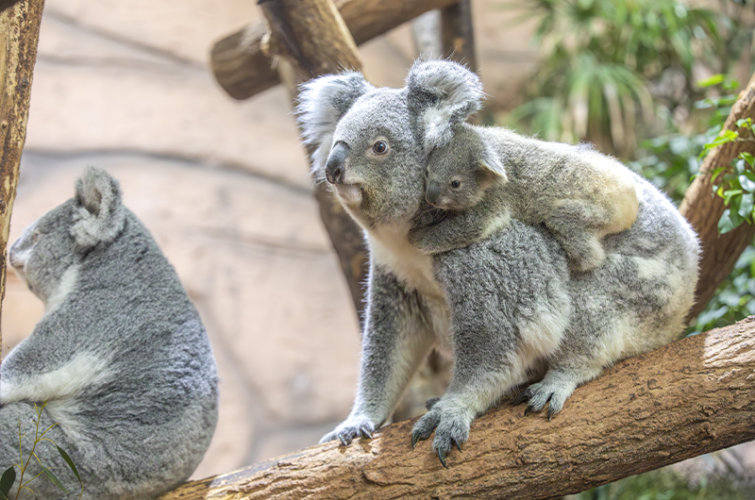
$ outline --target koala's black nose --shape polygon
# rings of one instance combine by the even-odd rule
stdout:
[[[433,182],[428,185],[426,193],[426,198],[427,202],[433,205],[437,203],[440,197],[441,192],[441,188],[440,184],[436,182]]]
[[[350,149],[343,142],[338,142],[332,148],[326,163],[326,167],[325,172],[327,180],[332,184],[339,184],[343,182],[345,171],[345,163],[350,153]]]

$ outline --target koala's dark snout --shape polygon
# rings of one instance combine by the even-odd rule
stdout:
[[[436,205],[439,200],[441,192],[441,187],[439,183],[435,182],[430,182],[427,188],[426,195],[426,201],[432,205]]]
[[[345,163],[350,153],[350,149],[343,143],[339,142],[332,148],[326,163],[326,179],[332,184],[338,184],[343,183],[345,171]]]

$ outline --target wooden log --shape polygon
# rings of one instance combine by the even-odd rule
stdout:
[[[295,101],[299,83],[311,78],[345,69],[360,70],[361,64],[354,41],[332,0],[263,0],[260,5],[272,31],[263,44],[264,50],[274,57],[285,59],[287,64],[279,64],[281,70],[285,70],[287,83],[291,97]],[[351,294],[355,310],[360,316],[364,306],[364,289],[363,284],[366,280],[367,266],[367,253],[362,231],[324,184],[317,184],[315,188],[315,196],[319,203],[321,218],[329,235]],[[308,150],[310,158],[313,151]]]
[[[16,2],[5,2],[0,13],[0,253],[2,260],[0,267],[0,301],[4,298],[5,288],[7,249],[10,230],[10,222],[19,174],[20,160],[25,140],[34,65],[36,60],[39,31],[44,4],[44,0],[24,0]],[[0,331],[0,347],[2,344],[2,335]]]
[[[483,499],[546,499],[574,493],[755,438],[755,316],[734,325],[690,337],[641,356],[620,362],[595,380],[577,389],[561,412],[550,421],[543,414],[524,416],[524,406],[503,405],[472,422],[470,438],[461,452],[454,450],[447,458],[449,469],[444,469],[426,440],[413,451],[409,442],[413,421],[401,422],[378,430],[373,439],[359,438],[346,448],[336,441],[318,445],[229,474],[187,483],[161,498],[167,500],[313,499],[317,498],[382,499],[470,498]]]
[[[218,82],[229,95],[237,99],[246,99],[281,82],[273,66],[273,60],[262,52],[262,41],[267,30],[263,22],[243,29],[215,43],[211,51],[211,67]],[[336,0],[334,3],[341,15],[356,44],[359,45],[400,25],[427,11],[452,5],[458,0]]]
[[[441,10],[441,36],[444,58],[466,65],[472,72],[477,72],[478,68],[475,49],[473,23],[471,7],[471,0],[460,0],[460,1]]]
[[[718,222],[725,209],[723,199],[712,192],[711,174],[716,167],[728,165],[741,152],[755,153],[755,142],[736,142],[722,145],[712,150],[705,159],[700,169],[700,173],[688,189],[680,206],[680,211],[692,225],[698,234],[702,244],[703,252],[700,269],[700,276],[696,292],[696,302],[689,314],[689,318],[694,318],[704,309],[721,283],[728,277],[740,255],[748,245],[752,244],[755,237],[755,226],[745,224],[727,234],[719,235],[718,230]],[[755,118],[755,74],[741,93],[724,125],[724,130],[738,130],[736,121],[743,118]]]

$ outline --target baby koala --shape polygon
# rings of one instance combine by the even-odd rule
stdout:
[[[433,206],[449,212],[442,225],[424,215],[409,233],[409,241],[426,254],[437,254],[483,240],[508,224],[511,217],[533,225],[544,224],[566,251],[572,271],[585,272],[600,266],[606,256],[601,241],[604,236],[628,229],[636,220],[639,204],[632,172],[617,161],[587,147],[547,142],[521,136],[505,129],[480,127],[461,123],[454,126],[451,142],[432,149],[427,160],[426,201]]]

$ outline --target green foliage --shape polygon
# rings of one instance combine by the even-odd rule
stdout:
[[[721,481],[707,481],[702,477],[698,486],[691,487],[683,477],[669,469],[660,469],[628,478],[620,481],[602,486],[576,495],[576,500],[738,500],[744,500],[747,496],[729,482]]]
[[[47,404],[47,400],[41,406],[33,405],[37,415],[32,445],[28,457],[24,458],[23,453],[23,441],[27,434],[21,432],[21,423],[20,418],[18,424],[19,446],[19,461],[5,471],[0,478],[0,500],[9,500],[10,490],[16,482],[17,474],[15,469],[19,469],[18,488],[14,499],[17,500],[22,490],[28,490],[36,499],[37,497],[33,490],[29,485],[40,476],[44,474],[51,483],[67,494],[68,492],[61,482],[50,469],[43,464],[35,452],[39,443],[48,442],[55,446],[58,452],[77,478],[81,486],[79,500],[83,496],[84,487],[77,469],[70,456],[51,439],[44,436],[58,424],[52,424],[40,433],[40,425],[42,412]],[[25,475],[33,457],[42,471],[30,479],[24,480]]]
[[[523,18],[537,18],[539,22],[536,34],[542,55],[538,71],[529,90],[530,100],[515,110],[510,118],[549,140],[572,142],[587,139],[597,144],[600,149],[612,149],[628,155],[634,149],[636,121],[639,116],[646,123],[654,123],[661,107],[660,115],[668,115],[679,104],[673,95],[678,94],[688,103],[696,91],[692,81],[692,65],[703,58],[719,64],[727,47],[719,31],[719,24],[731,25],[732,21],[721,14],[701,8],[693,8],[678,0],[529,0],[508,4],[509,8],[524,9]],[[670,68],[682,75],[682,88],[672,92],[657,91],[665,70]],[[654,87],[655,102],[650,94]]]

